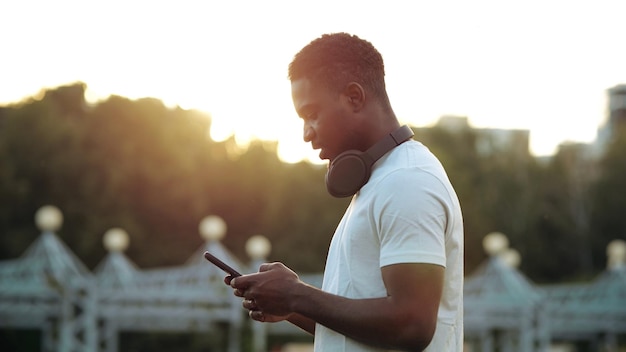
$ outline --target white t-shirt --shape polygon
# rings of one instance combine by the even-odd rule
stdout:
[[[353,198],[334,234],[328,254],[322,289],[333,294],[351,298],[374,298],[387,296],[380,269],[388,265],[402,263],[429,263],[446,267],[443,292],[438,314],[437,326],[432,342],[425,351],[461,352],[463,344],[463,220],[458,199],[441,164],[431,152],[419,142],[410,140],[395,148],[376,162],[369,181]],[[363,345],[317,323],[315,334],[315,351],[378,351],[382,350]]]

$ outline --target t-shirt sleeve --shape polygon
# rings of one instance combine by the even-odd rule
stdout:
[[[402,263],[426,263],[446,266],[445,237],[445,232],[449,211],[449,197],[447,189],[435,175],[427,172],[415,169],[403,169],[392,172],[377,183],[378,196],[373,205],[373,209],[377,223],[380,246],[380,267]]]

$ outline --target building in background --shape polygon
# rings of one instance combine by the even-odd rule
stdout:
[[[517,156],[524,158],[529,157],[529,141],[530,131],[526,129],[510,129],[488,128],[475,128],[470,125],[468,117],[455,115],[443,115],[433,127],[418,128],[422,130],[427,130],[431,128],[439,128],[451,133],[460,133],[470,131],[476,135],[476,150],[482,156],[491,156],[505,151],[512,152]]]
[[[620,84],[608,89],[607,90],[606,122],[599,128],[596,141],[594,145],[594,149],[597,154],[601,154],[604,150],[606,146],[610,141],[617,127],[626,125],[626,84]]]

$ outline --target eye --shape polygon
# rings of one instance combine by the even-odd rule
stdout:
[[[298,110],[299,115],[303,121],[310,121],[315,120],[318,118],[319,110],[320,110],[317,104],[307,104]]]
[[[305,114],[303,118],[306,120],[315,120],[317,117],[317,111],[312,111],[305,113]]]

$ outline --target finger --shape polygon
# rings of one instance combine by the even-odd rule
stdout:
[[[262,263],[259,268],[259,272],[263,272],[271,270],[275,263]]]
[[[235,289],[234,288],[233,293],[234,295],[238,297],[244,297],[245,293],[245,290]]]
[[[259,310],[250,310],[249,313],[250,318],[257,321],[264,322],[265,320],[265,318],[263,312]]]
[[[258,307],[254,299],[244,299],[242,303],[243,307],[248,310],[258,310]]]
[[[230,282],[230,286],[234,288],[241,289],[245,290],[246,289],[252,284],[254,283],[254,279],[253,275],[246,275],[248,276],[243,276],[235,277],[231,278]]]

